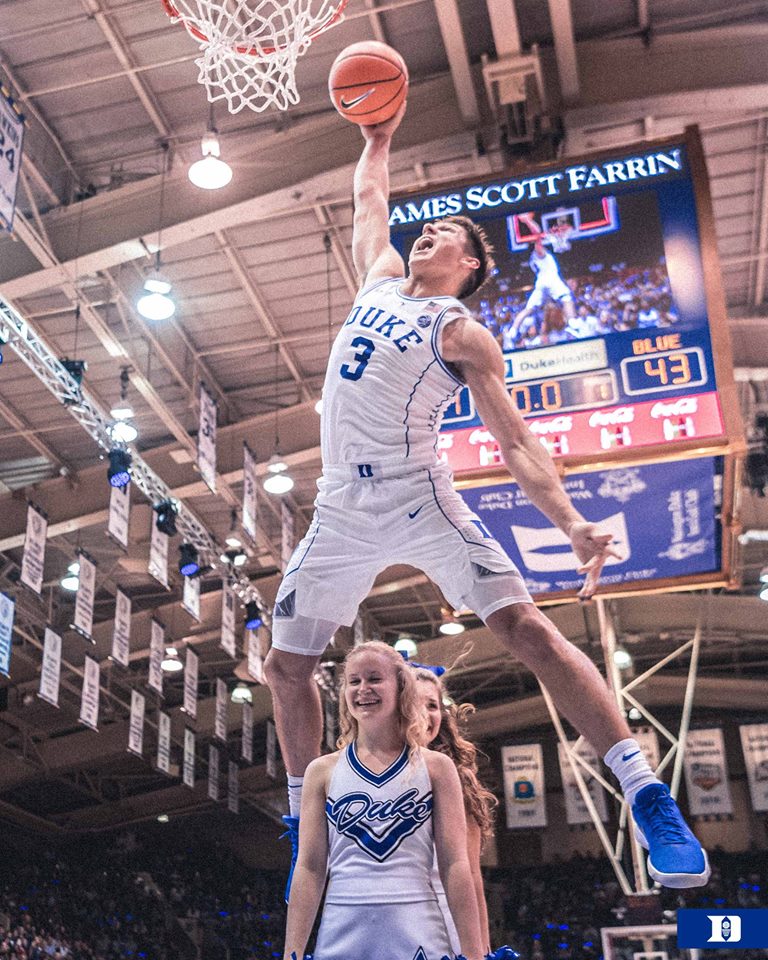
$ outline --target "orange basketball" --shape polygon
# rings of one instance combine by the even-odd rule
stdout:
[[[406,65],[399,53],[386,44],[376,41],[366,41],[351,44],[338,55],[331,68],[329,79],[329,92],[335,108],[345,119],[360,125],[373,125],[387,121],[395,114],[407,95],[408,85],[408,73]]]

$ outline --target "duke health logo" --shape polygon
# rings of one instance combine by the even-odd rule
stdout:
[[[677,934],[678,946],[682,948],[717,949],[729,948],[734,949],[751,949],[768,947],[768,909],[736,909],[726,906],[723,913],[715,913],[711,907],[703,909],[682,909],[677,912]]]

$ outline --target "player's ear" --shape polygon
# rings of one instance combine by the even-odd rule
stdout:
[[[460,265],[465,268],[475,271],[480,267],[480,260],[476,257],[469,255],[465,255],[460,260]]]

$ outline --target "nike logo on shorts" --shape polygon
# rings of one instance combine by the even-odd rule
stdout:
[[[414,511],[408,513],[409,519],[414,519],[423,508],[424,504]]]
[[[637,751],[627,754],[623,754],[622,757],[622,761],[626,761],[632,758],[637,755],[642,751],[638,750]]]
[[[340,104],[343,109],[348,110],[367,99],[374,92],[375,88],[371,88],[371,89],[359,96],[351,100],[347,101],[342,97],[340,100]]]

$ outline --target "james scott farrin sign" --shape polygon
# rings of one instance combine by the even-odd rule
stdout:
[[[736,950],[768,948],[768,909],[738,909],[725,906],[718,910],[714,908],[677,910],[677,939],[678,947],[689,949],[727,949]]]
[[[600,584],[607,587],[714,572],[720,570],[720,526],[718,520],[721,458],[703,458],[695,460],[653,463],[632,467],[571,474],[564,479],[565,490],[586,519],[613,533],[613,543],[622,560],[607,559]],[[520,569],[531,594],[542,595],[579,589],[583,579],[576,574],[578,563],[567,537],[548,521],[513,482],[462,489],[463,498],[480,519],[480,527],[495,537]]]

